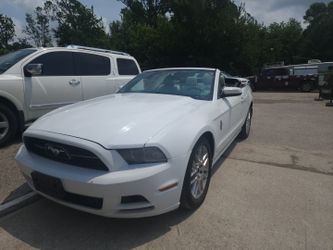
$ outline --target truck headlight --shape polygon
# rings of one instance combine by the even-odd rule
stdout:
[[[167,159],[163,152],[158,148],[156,147],[145,147],[143,148],[123,149],[118,149],[117,151],[128,164],[139,164],[152,163],[156,163],[167,162]]]

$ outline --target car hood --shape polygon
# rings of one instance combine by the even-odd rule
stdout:
[[[40,130],[72,136],[96,142],[97,143],[108,149],[126,147],[138,147],[142,146],[152,137],[165,127],[197,109],[197,107],[205,101],[196,100],[189,97],[157,94],[131,93],[125,93],[123,94],[114,94],[64,107],[56,110],[44,116],[36,121],[29,129],[32,130]]]

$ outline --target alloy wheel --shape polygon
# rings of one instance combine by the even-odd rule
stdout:
[[[200,145],[197,149],[195,153],[194,158],[192,163],[190,183],[191,187],[191,195],[196,199],[200,198],[204,192],[207,184],[207,178],[208,180],[210,162],[209,155],[209,151],[206,145]]]
[[[246,128],[246,134],[249,134],[251,125],[251,112],[248,112],[248,114],[246,120],[246,126],[245,124]]]

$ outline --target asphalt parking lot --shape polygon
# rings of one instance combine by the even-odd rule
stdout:
[[[156,217],[132,220],[103,218],[74,210],[51,202],[43,198],[15,212],[0,218],[0,249],[30,249],[34,248],[51,249],[57,248],[66,249],[127,249],[131,248],[148,249],[282,249],[333,249],[333,108],[325,107],[324,103],[312,100],[318,95],[314,93],[262,93],[255,93],[254,115],[251,134],[248,140],[234,143],[216,166],[209,191],[205,202],[199,209],[192,213],[180,210]],[[13,159],[20,141],[8,147],[0,150],[0,165],[2,169],[0,176],[0,203],[27,191]]]

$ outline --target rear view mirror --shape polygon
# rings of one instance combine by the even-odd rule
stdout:
[[[221,95],[223,97],[227,97],[238,96],[242,95],[242,90],[241,88],[233,87],[227,87],[223,88]]]
[[[37,76],[42,74],[42,66],[44,65],[40,64],[30,64],[26,65],[24,69],[24,73],[26,77]]]

